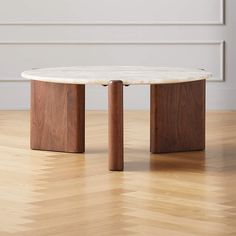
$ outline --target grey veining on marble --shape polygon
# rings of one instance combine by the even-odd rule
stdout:
[[[73,67],[66,67],[50,68],[36,69],[22,72],[21,76],[26,79],[33,80],[58,83],[73,84],[98,84],[107,85],[110,81],[115,80],[122,80],[124,84],[160,84],[175,83],[186,82],[209,79],[212,75],[211,73],[200,69],[196,69],[164,67],[144,66],[77,66]]]

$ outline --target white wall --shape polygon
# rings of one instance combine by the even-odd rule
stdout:
[[[203,68],[214,73],[214,77],[207,85],[207,103],[208,109],[236,109],[236,103],[236,49],[236,17],[234,11],[236,4],[235,0],[112,0],[33,0],[29,1],[23,0],[0,0],[0,109],[24,109],[29,108],[29,82],[23,81],[20,77],[20,72],[32,68],[78,65],[146,65],[177,66]],[[149,109],[149,88],[141,86],[131,86],[125,88],[125,104],[127,109]],[[87,109],[105,109],[107,105],[107,88],[99,86],[87,86]]]

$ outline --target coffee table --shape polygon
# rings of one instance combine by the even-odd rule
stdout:
[[[205,80],[211,77],[211,73],[205,71],[200,69],[191,69],[141,66],[79,66],[77,67],[47,68],[41,69],[35,69],[23,72],[21,77],[31,80],[31,149],[36,150],[43,150],[64,152],[81,153],[85,152],[85,85],[94,84],[108,86],[108,115],[109,145],[108,149],[109,163],[109,170],[116,171],[122,171],[124,167],[123,118],[123,85],[150,85],[150,151],[153,153],[160,153],[201,150],[205,149]]]

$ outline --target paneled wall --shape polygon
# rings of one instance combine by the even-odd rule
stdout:
[[[236,67],[233,60],[236,59],[236,45],[235,41],[236,31],[234,10],[236,6],[236,0],[101,0],[30,0],[0,0],[0,109],[29,109],[29,82],[20,78],[20,72],[32,68],[81,65],[146,65],[175,66],[201,68],[214,72],[214,77],[207,84],[207,104],[209,109],[236,109],[236,91]],[[141,86],[131,86],[125,88],[125,105],[127,109],[149,109],[149,88]],[[88,109],[107,109],[107,88],[99,86],[87,86],[86,94],[87,98],[86,105]]]

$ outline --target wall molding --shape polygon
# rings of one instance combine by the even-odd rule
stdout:
[[[221,64],[220,73],[220,78],[213,78],[207,82],[224,82],[225,80],[225,41],[219,41],[215,40],[217,41],[138,41],[85,41],[0,41],[0,45],[132,45],[185,45],[219,45],[220,49],[220,66]],[[28,82],[28,80],[26,80],[19,78],[3,78],[5,79],[0,79],[0,82]]]
[[[169,25],[224,25],[225,23],[225,18],[226,0],[217,0],[220,1],[220,16],[219,20],[215,21],[146,21],[148,22],[140,21],[119,21],[121,22],[115,21],[0,21],[0,26],[50,26],[54,26],[58,25],[61,26],[65,25],[65,26],[69,25],[74,26],[72,25],[83,26],[148,26]]]

